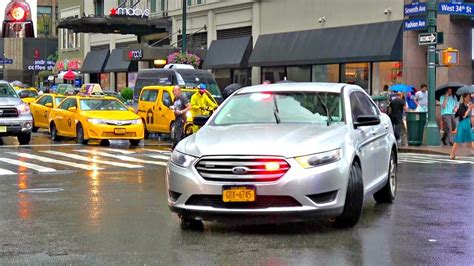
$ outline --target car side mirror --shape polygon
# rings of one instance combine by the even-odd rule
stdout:
[[[193,124],[197,126],[201,127],[205,125],[209,119],[209,116],[195,116],[193,119]]]
[[[22,92],[21,92],[19,96],[21,97],[19,98],[27,98],[28,97],[28,93]]]
[[[47,103],[46,102],[45,107],[52,108],[53,107],[52,103]]]
[[[77,107],[69,107],[67,110],[71,112],[76,112],[77,111]]]
[[[357,116],[354,122],[354,128],[357,128],[363,126],[370,126],[377,125],[381,123],[380,118],[376,115],[360,115],[358,116]]]

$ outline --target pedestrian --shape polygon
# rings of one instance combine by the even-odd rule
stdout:
[[[190,110],[191,106],[188,99],[186,97],[182,92],[180,87],[177,84],[173,89],[174,98],[173,107],[175,118],[174,126],[173,131],[174,137],[173,144],[172,148],[174,149],[179,142],[183,139],[184,135],[184,127],[186,120],[186,113]]]
[[[396,97],[392,100],[391,101],[388,108],[388,113],[390,117],[394,130],[395,137],[398,143],[402,142],[401,141],[401,132],[403,128],[403,117],[404,111],[407,111],[407,108],[406,103],[404,99],[404,95],[402,93],[398,93]]]
[[[474,108],[474,104],[470,102],[471,100],[470,94],[464,94],[462,97],[462,102],[459,107],[455,115],[459,120],[459,124],[457,128],[457,132],[454,140],[454,144],[450,156],[451,159],[455,160],[457,150],[459,145],[463,143],[471,143],[471,146],[474,139],[471,123],[471,113]]]
[[[428,98],[427,85],[425,84],[421,84],[420,89],[420,91],[416,92],[415,97],[415,101],[417,105],[417,107],[416,111],[419,112],[428,112]]]
[[[412,93],[413,92],[408,92],[407,95],[406,100],[409,111],[415,111],[417,107],[417,105],[414,99],[414,97]]]
[[[448,145],[448,143],[453,146],[453,141],[452,132],[456,125],[455,118],[455,114],[457,106],[457,101],[455,97],[451,88],[448,88],[445,94],[440,97],[441,110],[441,114],[443,123],[443,128],[444,132],[441,140],[444,145]]]

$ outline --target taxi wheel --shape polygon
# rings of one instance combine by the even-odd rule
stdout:
[[[51,139],[54,141],[60,141],[61,139],[61,138],[58,134],[57,129],[54,123],[51,123],[50,128]]]
[[[34,133],[38,132],[39,128],[34,126],[35,122],[34,124],[34,119],[33,121],[32,125],[33,123],[32,132]]]
[[[76,127],[76,140],[78,144],[87,145],[88,142],[89,141],[84,138],[84,133],[82,125],[79,122]]]
[[[101,146],[110,146],[110,141],[106,139],[102,140],[101,140],[99,144]]]
[[[18,141],[20,145],[28,145],[30,143],[31,137],[31,133],[29,132],[25,132],[27,133],[22,133],[17,136]]]
[[[129,141],[131,146],[138,146],[141,140],[140,139],[136,140],[134,139],[130,139]]]

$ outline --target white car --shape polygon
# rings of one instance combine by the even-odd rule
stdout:
[[[235,93],[223,103],[207,122],[195,121],[196,124],[205,124],[197,133],[181,141],[173,152],[167,168],[168,203],[171,210],[179,215],[185,225],[207,220],[243,222],[275,222],[312,219],[316,217],[329,217],[333,224],[340,227],[350,227],[357,223],[361,215],[364,198],[373,194],[377,202],[391,202],[395,199],[397,180],[397,146],[389,116],[381,112],[364,90],[355,85],[322,83],[286,83],[270,85],[262,85],[244,88]]]

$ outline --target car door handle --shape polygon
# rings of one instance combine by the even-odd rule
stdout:
[[[163,108],[159,107],[159,111],[163,110],[161,109]]]

